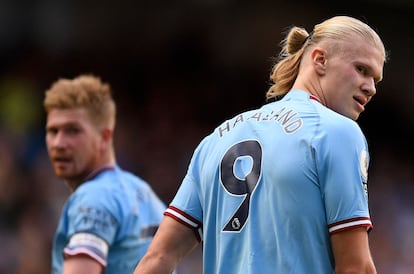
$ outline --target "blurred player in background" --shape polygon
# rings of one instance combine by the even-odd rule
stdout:
[[[51,163],[57,176],[63,179],[73,192],[65,204],[55,236],[52,255],[52,273],[57,274],[132,273],[137,263],[145,253],[152,238],[162,219],[165,206],[146,182],[117,165],[114,152],[113,139],[115,124],[116,106],[111,94],[110,86],[94,76],[82,75],[73,79],[59,79],[46,91],[44,106],[47,112],[46,141]]]
[[[309,34],[304,28],[292,27],[285,38],[279,61],[272,70],[271,78],[274,84],[267,93],[267,99],[272,101],[260,108],[242,113],[223,123],[201,142],[195,151],[185,177],[174,199],[165,213],[165,217],[148,251],[135,270],[135,274],[170,273],[180,260],[201,241],[203,242],[203,269],[205,274],[254,273],[297,273],[377,273],[369,250],[368,233],[372,226],[368,205],[367,186],[367,172],[369,159],[367,142],[356,120],[376,93],[376,85],[382,78],[386,54],[382,41],[373,29],[359,20],[345,16],[337,16],[317,24]]]

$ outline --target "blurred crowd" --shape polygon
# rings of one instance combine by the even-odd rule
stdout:
[[[223,120],[247,109],[256,107],[263,103],[271,64],[270,57],[279,51],[278,45],[283,29],[292,24],[312,24],[321,18],[331,16],[333,11],[321,6],[312,13],[308,6],[292,6],[284,1],[283,7],[271,9],[264,1],[258,1],[254,7],[250,2],[218,1],[188,1],[198,7],[188,11],[179,9],[172,0],[161,7],[160,0],[139,5],[140,10],[132,4],[112,9],[107,5],[97,7],[90,1],[39,1],[38,5],[27,3],[22,9],[33,9],[37,16],[25,17],[9,7],[18,5],[12,0],[0,3],[0,89],[0,274],[42,274],[50,272],[50,251],[54,232],[63,203],[70,193],[62,181],[55,177],[50,166],[45,148],[44,135],[45,116],[42,105],[44,91],[59,77],[72,77],[82,73],[95,73],[111,84],[118,107],[118,119],[115,137],[118,164],[147,180],[167,205],[171,201],[184,175],[193,151],[202,138]],[[405,274],[414,273],[414,238],[410,235],[414,222],[414,181],[412,133],[412,109],[401,107],[412,102],[414,98],[395,99],[394,94],[405,94],[403,83],[390,75],[404,70],[392,63],[398,61],[398,49],[391,53],[391,61],[384,74],[384,85],[379,86],[380,92],[362,116],[360,122],[371,148],[371,164],[369,172],[369,197],[374,228],[370,235],[373,256],[379,273]],[[180,265],[179,274],[201,274],[200,257],[201,251],[198,249]],[[6,35],[4,25],[12,17],[23,21],[13,21],[12,34]],[[385,45],[392,48],[395,33],[385,33]],[[106,32],[93,19],[98,17]],[[292,17],[286,10],[300,14]],[[370,17],[378,20],[381,13]],[[82,12],[76,14],[77,8],[84,8]],[[386,31],[386,25],[379,29]]]
[[[44,119],[41,102],[43,91],[35,92],[17,82],[6,86],[14,91],[2,96],[0,138],[0,274],[11,274],[29,273],[34,274],[48,273],[50,265],[50,250],[54,231],[61,208],[69,193],[63,182],[55,177],[49,164],[45,148],[43,123]],[[201,112],[194,107],[198,106],[177,90],[185,87],[172,83],[167,87],[156,87],[140,106],[135,109],[135,104],[129,105],[124,98],[119,98],[119,114],[115,138],[118,162],[148,181],[167,204],[171,200],[184,174],[193,150],[203,136],[213,128],[218,120],[210,120],[202,117],[216,114],[217,104],[205,105]],[[370,236],[373,254],[379,273],[408,274],[414,272],[414,263],[412,256],[414,249],[414,239],[411,235],[414,219],[414,176],[412,155],[408,155],[407,148],[396,140],[387,142],[375,131],[368,131],[368,138],[373,143],[369,185],[370,201],[374,226]],[[194,270],[200,270],[200,250],[196,250],[194,254],[182,264],[180,273],[195,274]],[[228,114],[221,114],[225,120]],[[0,90],[4,94],[8,93],[4,90]]]

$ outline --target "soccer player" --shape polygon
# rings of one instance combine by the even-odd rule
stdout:
[[[260,108],[242,113],[220,125],[200,143],[194,153],[186,175],[175,197],[165,212],[165,217],[148,251],[135,270],[135,274],[170,273],[180,260],[201,241],[203,242],[203,269],[205,274],[275,274],[377,273],[369,250],[368,233],[372,226],[368,205],[367,186],[367,173],[369,158],[367,142],[356,120],[376,93],[376,85],[382,78],[386,52],[379,36],[371,27],[357,19],[345,16],[336,16],[317,24],[309,34],[304,28],[292,27],[283,42],[279,60],[273,68],[271,76],[273,84],[267,93],[267,98],[272,101]]]
[[[116,108],[109,85],[92,75],[82,75],[73,79],[58,79],[45,93],[44,106],[47,112],[46,133],[46,143],[52,166],[56,175],[64,180],[72,192],[65,204],[55,236],[52,254],[52,273],[59,274],[132,273],[137,263],[145,253],[161,221],[166,207],[146,182],[129,172],[122,169],[116,162],[113,141]]]

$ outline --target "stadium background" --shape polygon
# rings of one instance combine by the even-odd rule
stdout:
[[[44,113],[42,107],[43,92],[59,77],[72,77],[82,73],[95,73],[111,84],[118,106],[118,120],[116,140],[118,162],[148,181],[166,203],[171,200],[184,174],[193,150],[202,137],[222,121],[239,112],[258,106],[263,103],[273,57],[280,51],[279,42],[283,37],[283,31],[293,24],[305,27],[309,32],[314,24],[334,15],[351,15],[363,20],[377,29],[390,53],[390,62],[385,66],[384,81],[379,86],[377,95],[359,121],[370,145],[372,159],[369,180],[370,202],[374,227],[370,237],[373,255],[380,273],[406,274],[414,272],[414,238],[411,233],[414,222],[413,126],[414,120],[412,82],[413,78],[414,2],[407,0],[351,0],[335,3],[331,1],[197,0],[168,1],[156,0],[147,1],[41,0],[0,1],[0,274],[24,273],[37,274],[49,272],[51,242],[61,207],[69,192],[61,181],[54,177],[46,155],[44,141]],[[181,273],[200,273],[200,250],[196,250],[180,267]]]

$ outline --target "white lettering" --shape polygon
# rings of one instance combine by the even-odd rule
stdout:
[[[217,128],[219,137],[223,137],[225,133],[230,132],[234,128],[246,121],[253,120],[257,122],[267,122],[274,121],[282,126],[285,133],[290,134],[294,133],[301,128],[303,124],[303,120],[300,118],[294,118],[299,114],[292,109],[286,109],[286,107],[283,107],[277,111],[273,111],[273,110],[269,113],[255,112],[245,120],[245,118],[242,113],[232,119],[232,123],[231,121],[227,121]]]

